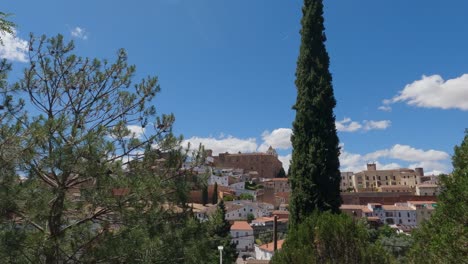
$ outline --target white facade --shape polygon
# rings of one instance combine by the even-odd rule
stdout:
[[[383,205],[383,208],[385,212],[385,217],[380,219],[385,223],[391,225],[391,224],[400,225],[408,225],[412,226],[413,225],[417,225],[416,218],[416,210],[411,207],[407,205],[395,204],[397,205]]]
[[[420,184],[416,186],[416,195],[423,196],[437,196],[439,193],[439,186],[435,184]]]
[[[247,222],[243,221],[236,221],[231,227],[231,234],[232,240],[235,245],[238,252],[246,252],[253,251],[254,247],[254,235],[253,230]]]
[[[229,188],[235,191],[240,190],[245,190],[245,182],[236,182],[238,183],[234,183],[230,185],[229,184]]]
[[[273,251],[270,251],[262,249],[260,246],[256,245],[255,246],[255,258],[258,260],[271,260],[271,259],[273,256]]]
[[[216,182],[218,186],[223,186],[228,187],[229,185],[229,176],[220,176],[212,175],[209,177],[208,184],[210,185],[214,185]]]
[[[248,215],[251,214],[256,218],[270,216],[272,211],[274,210],[274,206],[270,204],[264,203],[260,203],[243,200],[238,201],[226,202],[226,220],[247,220]]]

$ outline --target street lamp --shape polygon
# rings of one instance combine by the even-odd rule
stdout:
[[[218,249],[220,253],[220,264],[222,264],[222,256],[223,246],[218,246]]]

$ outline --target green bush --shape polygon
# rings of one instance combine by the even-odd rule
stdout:
[[[276,264],[297,263],[295,264],[310,263],[370,263],[394,263],[393,259],[380,245],[369,242],[369,235],[363,222],[357,222],[348,216],[343,214],[333,214],[328,212],[322,213],[315,212],[295,229],[290,231],[281,251],[278,251],[274,256],[271,263]]]

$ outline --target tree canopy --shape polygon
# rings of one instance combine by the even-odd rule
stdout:
[[[303,16],[301,22],[302,26],[301,33],[301,43],[299,57],[297,63],[296,75],[297,99],[293,109],[297,112],[293,125],[293,133],[291,139],[293,148],[289,179],[292,188],[290,203],[290,224],[293,226],[299,223],[315,210],[339,212],[341,202],[339,186],[340,182],[339,161],[339,141],[336,133],[335,120],[333,109],[336,105],[332,85],[332,79],[329,69],[329,57],[324,44],[326,40],[324,32],[323,4],[321,0],[305,0],[302,10]]]
[[[429,221],[423,223],[414,233],[415,242],[410,254],[410,263],[465,263],[468,255],[468,131],[466,131],[464,138],[460,146],[455,147],[452,161],[454,170],[451,175],[441,176],[441,185],[442,191],[438,198],[437,206],[434,213]]]
[[[23,72],[23,77],[13,85],[8,85],[5,80],[11,66],[4,60],[0,66],[1,75],[0,146],[0,258],[19,263],[95,263],[99,262],[114,263],[200,263],[206,251],[200,250],[203,245],[196,242],[207,238],[204,228],[194,220],[186,204],[189,185],[190,170],[181,170],[182,164],[187,161],[188,153],[179,147],[181,138],[173,135],[172,126],[175,119],[172,114],[157,116],[153,100],[160,90],[157,77],[150,76],[135,82],[136,66],[127,64],[126,50],[119,50],[114,61],[85,58],[73,54],[74,42],[65,42],[62,35],[53,38],[31,36],[29,52],[29,65]]]

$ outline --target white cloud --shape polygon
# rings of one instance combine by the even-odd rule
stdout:
[[[344,118],[344,119],[340,121],[336,121],[335,123],[337,130],[337,131],[344,132],[355,132],[360,130],[364,131],[377,130],[383,130],[387,128],[391,125],[391,121],[389,120],[382,120],[378,121],[370,120],[364,120],[361,125],[361,123],[354,121],[353,121],[349,118]]]
[[[421,80],[414,81],[413,83],[406,85],[404,89],[391,99],[383,100],[384,107],[390,104],[400,102],[405,102],[409,105],[420,107],[430,108],[453,109],[468,110],[468,74],[464,74],[458,78],[450,79],[445,81],[440,75],[422,76]]]
[[[425,151],[421,149],[417,149],[407,145],[396,144],[392,148],[388,149],[380,150],[367,154],[365,157],[369,160],[381,158],[390,158],[413,162],[430,161],[445,160],[449,158],[449,154],[445,152],[441,151],[433,150],[429,150]]]
[[[79,27],[75,27],[75,28],[70,31],[72,32],[70,32],[73,37],[85,40],[88,38],[88,32],[83,28]]]
[[[379,110],[387,112],[391,112],[392,111],[392,107],[391,107],[387,105],[383,105],[383,106],[378,107]]]
[[[28,42],[16,36],[16,32],[14,29],[12,34],[5,32],[0,32],[0,37],[3,43],[4,44],[0,44],[0,58],[2,58],[13,61],[26,62],[28,61],[27,55],[28,47]]]
[[[145,132],[145,128],[142,127],[137,125],[128,125],[127,127],[130,131],[131,132],[131,136],[129,137],[140,138],[141,138]]]
[[[228,153],[247,152],[255,152],[258,146],[255,138],[240,139],[229,135],[229,136],[221,138],[207,137],[209,138],[192,137],[183,141],[182,146],[187,147],[189,142],[192,148],[197,148],[201,143],[206,149],[210,149],[213,151],[213,155],[218,155],[219,153],[230,152]]]
[[[341,167],[341,171],[347,171],[358,172],[366,169],[366,163],[376,163],[378,169],[393,169],[405,167],[413,168],[416,167],[423,167],[426,172],[431,171],[437,171],[448,172],[450,168],[448,164],[449,156],[446,152],[431,149],[427,150],[419,149],[412,147],[408,145],[396,144],[389,148],[378,150],[365,154],[352,153],[345,151],[344,144],[340,144],[341,150],[340,161]],[[241,153],[261,152],[265,152],[270,145],[276,149],[291,150],[291,145],[290,138],[292,130],[288,128],[281,128],[271,131],[273,132],[265,131],[262,135],[262,144],[257,144],[256,138],[238,138],[231,136],[221,136],[217,138],[211,136],[206,138],[198,137],[191,137],[183,142],[184,148],[190,143],[192,148],[197,148],[200,143],[205,146],[205,149],[213,149],[213,155],[226,152],[232,153],[243,152]],[[290,165],[291,153],[283,155],[279,155],[278,158],[283,164],[284,169],[287,171]],[[390,124],[383,123],[371,124],[369,122],[363,122],[364,126],[368,125],[372,129],[382,128]],[[391,161],[385,160],[386,159],[391,159]]]
[[[290,165],[290,161],[292,157],[292,154],[290,154],[283,156],[279,155],[278,158],[282,163],[284,169],[287,174]]]
[[[261,145],[258,150],[259,151],[264,152],[271,146],[276,149],[288,149],[292,147],[290,138],[291,138],[292,133],[292,129],[288,128],[279,128],[274,130],[270,133],[269,131],[264,131],[262,134],[262,138],[264,142]]]
[[[335,124],[338,131],[343,132],[354,132],[362,128],[362,125],[357,122],[353,121],[349,118],[345,118],[341,121],[336,121]]]
[[[408,165],[410,168],[414,168],[419,167],[424,168],[425,175],[438,175],[444,172],[447,172],[449,169],[447,165],[438,161],[424,161],[416,163]]]
[[[366,169],[366,163],[376,163],[378,169],[386,170],[387,169],[394,169],[404,167],[401,163],[406,163],[408,168],[423,167],[426,172],[431,171],[440,171],[445,172],[449,171],[449,167],[447,163],[449,156],[448,154],[442,151],[432,150],[422,150],[406,145],[397,144],[389,149],[384,149],[362,155],[360,154],[346,152],[343,146],[341,150],[340,161],[342,171],[349,171],[358,172]],[[378,160],[383,158],[389,158],[400,162],[384,163]],[[407,162],[414,162],[408,165]]]
[[[363,128],[365,131],[374,130],[383,130],[387,128],[391,125],[391,121],[389,120],[374,121],[370,120],[364,120]]]

